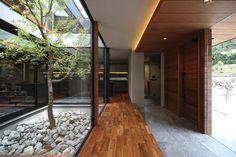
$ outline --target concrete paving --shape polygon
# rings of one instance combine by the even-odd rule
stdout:
[[[150,99],[145,99],[145,103],[144,108],[140,109],[154,136],[160,145],[163,152],[166,157],[236,157],[236,153],[235,153],[230,149],[210,136],[199,133],[194,125],[185,119],[177,117],[177,116],[164,108],[160,106]]]
[[[232,150],[236,153],[236,124],[235,126],[236,118],[236,83],[232,83],[233,87],[233,89],[230,93],[230,97],[226,100],[225,94],[225,90],[215,86],[213,86],[212,91],[212,137],[213,137],[220,142]],[[223,81],[227,79],[223,77],[222,77],[218,77],[217,80],[219,81]],[[234,77],[228,77],[228,79],[232,78]],[[234,79],[236,80],[236,76]]]

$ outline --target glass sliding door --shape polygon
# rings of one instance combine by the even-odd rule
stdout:
[[[105,76],[104,78],[105,74],[105,67],[106,69],[105,64],[105,55],[106,51],[105,46],[100,36],[99,37],[99,41],[98,39],[99,43],[99,112],[100,114],[105,106]]]

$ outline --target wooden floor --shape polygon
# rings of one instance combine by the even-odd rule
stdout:
[[[132,104],[127,96],[119,96],[112,99],[112,103],[108,104],[107,105],[99,120],[99,125],[94,128],[88,139],[82,149],[78,157],[163,157],[163,154],[154,138],[149,129],[141,114],[138,110],[135,105]]]
[[[0,157],[71,157],[71,155],[69,154],[64,154],[58,155],[49,154],[45,155],[0,155]]]

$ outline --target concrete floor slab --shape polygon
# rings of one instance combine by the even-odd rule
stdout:
[[[225,157],[236,157],[236,153],[235,153],[230,149],[216,140],[209,136],[197,132],[197,128],[190,122],[183,118],[180,118],[166,109],[160,106],[150,99],[145,99],[145,104],[141,111],[143,113],[144,117],[150,128],[155,138],[158,142],[163,152],[166,157]]]

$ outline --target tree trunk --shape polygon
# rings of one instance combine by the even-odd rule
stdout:
[[[51,129],[55,127],[55,119],[53,113],[53,91],[52,76],[52,71],[50,70],[48,70],[48,75],[47,79],[48,85],[48,115],[50,126]]]

